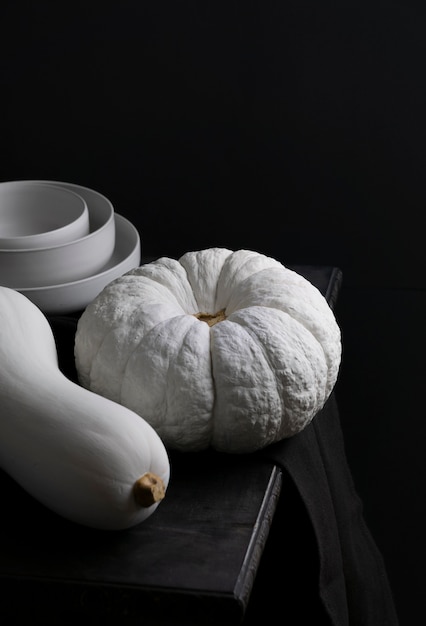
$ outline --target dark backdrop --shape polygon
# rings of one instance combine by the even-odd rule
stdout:
[[[229,0],[225,1],[141,0],[57,2],[2,1],[0,16],[0,180],[37,178],[69,181],[96,189],[111,199],[117,211],[130,219],[140,232],[144,256],[177,256],[186,251],[212,246],[255,249],[287,262],[339,265],[345,275],[338,313],[344,340],[344,353],[338,391],[349,458],[365,507],[366,517],[388,565],[403,626],[412,624],[423,611],[424,569],[424,411],[426,286],[424,242],[426,139],[426,8],[399,0]]]
[[[423,270],[423,214],[426,197],[424,177],[426,135],[425,46],[426,9],[415,9],[401,1],[349,1],[280,0],[208,2],[163,1],[3,2],[1,16],[1,179],[44,178],[80,183],[100,190],[114,202],[117,211],[131,218],[140,231],[144,255],[177,255],[188,250],[217,245],[254,248],[285,261],[336,263],[345,271],[346,284],[426,285]]]

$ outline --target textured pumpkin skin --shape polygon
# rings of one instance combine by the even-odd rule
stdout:
[[[251,452],[300,432],[324,405],[337,380],[341,356],[340,329],[326,300],[310,282],[272,258],[252,251],[213,248],[184,254],[179,260],[162,258],[133,270],[109,284],[85,310],[79,321],[75,342],[76,367],[82,385],[130,408],[151,424],[168,447],[185,451],[194,451],[212,447],[219,451],[236,453]],[[195,316],[200,313],[214,314],[223,311],[226,318],[211,325]]]

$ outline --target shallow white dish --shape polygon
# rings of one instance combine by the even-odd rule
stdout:
[[[81,311],[94,299],[107,284],[134,268],[139,266],[141,259],[141,247],[139,233],[132,223],[122,216],[116,213],[115,218],[116,241],[113,255],[106,265],[97,273],[84,279],[63,284],[34,288],[17,289],[41,309],[46,315],[56,315],[69,314]]]
[[[90,233],[88,207],[83,197],[65,187],[37,183],[29,181],[9,181],[0,183],[0,249],[22,249],[37,248],[60,245],[85,236]]]
[[[94,190],[74,184],[55,181],[25,181],[29,183],[63,187],[76,193],[82,197],[87,205],[89,213],[90,231],[88,235],[62,245],[18,250],[0,249],[0,284],[15,289],[42,287],[47,284],[60,284],[82,279],[97,273],[104,267],[113,253],[115,242],[115,231],[114,208],[112,204],[105,196]]]

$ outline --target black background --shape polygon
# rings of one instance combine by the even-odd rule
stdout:
[[[426,199],[426,9],[401,1],[229,0],[225,2],[192,1],[48,2],[3,2],[0,14],[0,180],[45,179],[72,182],[98,190],[112,201],[117,212],[131,219],[140,232],[143,256],[177,256],[186,251],[213,246],[256,249],[285,263],[332,264],[343,269],[344,285],[337,312],[343,333],[344,355],[338,390],[349,458],[372,532],[387,562],[402,625],[411,624],[422,608],[423,572],[424,412],[426,285],[423,218]]]

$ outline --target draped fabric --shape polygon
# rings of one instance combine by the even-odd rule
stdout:
[[[320,599],[333,626],[397,626],[398,622],[391,590],[383,558],[364,520],[362,502],[357,493],[346,457],[336,398],[333,393],[322,411],[314,418],[313,422],[298,435],[269,447],[263,452],[269,460],[279,465],[290,477],[304,506],[314,532],[317,554],[312,556],[312,563],[319,562],[318,586]],[[285,491],[281,497],[285,502]]]

